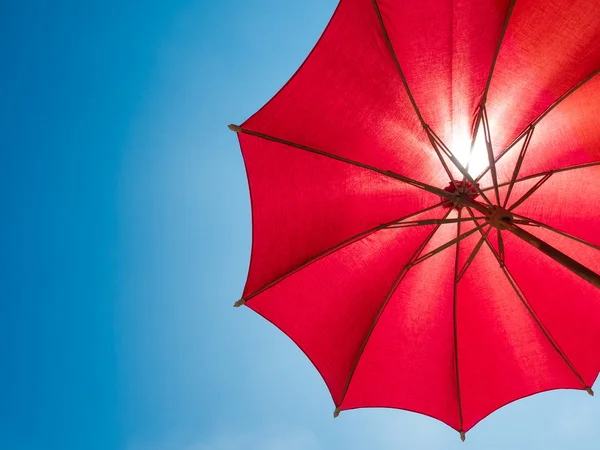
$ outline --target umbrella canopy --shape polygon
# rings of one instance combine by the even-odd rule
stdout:
[[[248,279],[240,302],[276,325],[302,349],[328,384],[336,412],[363,407],[399,408],[433,416],[463,434],[491,412],[517,399],[554,388],[590,390],[600,370],[600,137],[600,1],[481,0],[473,3],[455,0],[342,0],[317,45],[291,80],[268,103],[240,126],[230,126],[238,135],[248,175],[252,207],[253,243]]]

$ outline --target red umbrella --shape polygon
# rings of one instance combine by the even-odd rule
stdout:
[[[600,1],[485,0],[469,2],[454,0],[342,0],[319,42],[291,80],[266,105],[240,126],[230,125],[239,138],[249,180],[253,222],[253,247],[248,279],[240,301],[277,326],[303,350],[326,382],[336,407],[335,412],[363,407],[399,408],[433,416],[463,434],[493,411],[524,396],[559,388],[587,390],[589,394],[600,368],[600,155]]]

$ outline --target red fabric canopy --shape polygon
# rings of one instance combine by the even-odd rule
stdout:
[[[264,107],[236,129],[248,174],[253,216],[252,258],[242,302],[277,326],[305,352],[325,380],[338,411],[363,407],[401,408],[429,415],[464,433],[497,408],[522,397],[556,388],[590,389],[600,370],[600,290],[510,233],[499,231],[467,207],[449,208],[435,191],[464,178],[460,167],[466,167],[492,205],[506,206],[525,229],[596,272],[600,271],[600,53],[600,4],[599,0],[551,1],[518,0],[444,1],[342,0],[321,39],[293,78]],[[432,136],[446,144],[448,152],[437,151]],[[490,171],[486,137],[495,163]]]

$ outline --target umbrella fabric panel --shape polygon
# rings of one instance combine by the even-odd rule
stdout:
[[[394,292],[370,337],[359,362],[342,405],[342,409],[377,406],[406,409],[428,415],[442,421],[455,429],[459,429],[458,400],[454,361],[453,316],[453,284],[455,251],[451,247],[411,268]],[[440,227],[421,254],[425,254],[456,237],[456,225],[448,224]]]
[[[600,369],[600,326],[600,290],[577,276],[535,248],[507,233],[505,237],[506,249],[506,263],[531,307],[588,386],[592,386]],[[597,271],[599,263],[599,251],[561,236],[552,236],[548,230],[543,236],[554,246],[560,244],[561,250],[581,260],[592,262]]]
[[[490,413],[510,402],[535,393],[558,388],[583,388],[581,383],[553,347],[514,291],[487,244],[478,253],[469,269],[458,284],[457,313],[458,363],[460,379],[461,402],[464,422],[463,426],[466,432]]]
[[[377,0],[378,5],[395,52],[412,94],[425,121],[450,148],[459,159],[466,164],[472,127],[477,109],[482,97],[508,9],[509,0],[487,0],[472,2],[460,0],[423,0],[416,2],[401,2],[393,0]]]
[[[372,171],[298,149],[245,134],[239,135],[249,180],[253,219],[253,235],[252,254],[248,280],[243,295],[249,295],[275,279],[291,271],[308,260],[354,236],[387,222],[395,220],[440,202],[440,198],[430,193]],[[439,218],[444,213],[437,211]]]
[[[555,173],[525,201],[514,209],[514,212],[538,221],[562,231],[578,237],[600,247],[600,186],[600,165],[569,171]],[[511,203],[520,197],[511,195]]]
[[[598,18],[600,3],[596,0],[549,0],[541,2],[537,0],[517,0],[499,53],[495,70],[491,81],[487,105],[494,150],[497,155],[535,119],[554,102],[600,67],[600,22]]]
[[[325,32],[301,68],[273,99],[243,124],[244,128],[331,153],[385,170],[390,170],[439,187],[447,185],[447,177],[437,158],[408,98],[386,43],[371,1],[357,0],[342,0]]]
[[[600,75],[596,75],[566,98],[553,109],[536,125],[519,172],[519,178],[525,177],[549,171],[590,163],[600,163],[600,101]],[[501,183],[510,181],[522,147],[523,140],[511,148],[496,164],[499,182]],[[482,187],[491,185],[491,178],[487,176],[481,180]],[[571,175],[577,177],[577,173]]]
[[[394,281],[413,253],[431,231],[433,226],[381,230],[317,261],[285,279],[248,301],[246,305],[273,323],[292,339],[307,355],[323,377],[337,405],[340,399],[356,357],[381,304]],[[439,211],[430,211],[418,217],[423,218],[439,217]]]

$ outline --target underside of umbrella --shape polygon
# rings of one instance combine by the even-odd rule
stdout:
[[[439,419],[464,435],[479,421],[506,403],[540,392],[562,388],[590,390],[600,370],[600,139],[600,4],[599,0],[544,2],[533,0],[438,1],[342,0],[318,43],[296,74],[266,105],[240,126],[229,126],[237,132],[247,170],[252,207],[253,245],[248,278],[241,301],[278,327],[300,347],[322,375],[338,412],[361,407],[390,407],[418,412]]]

